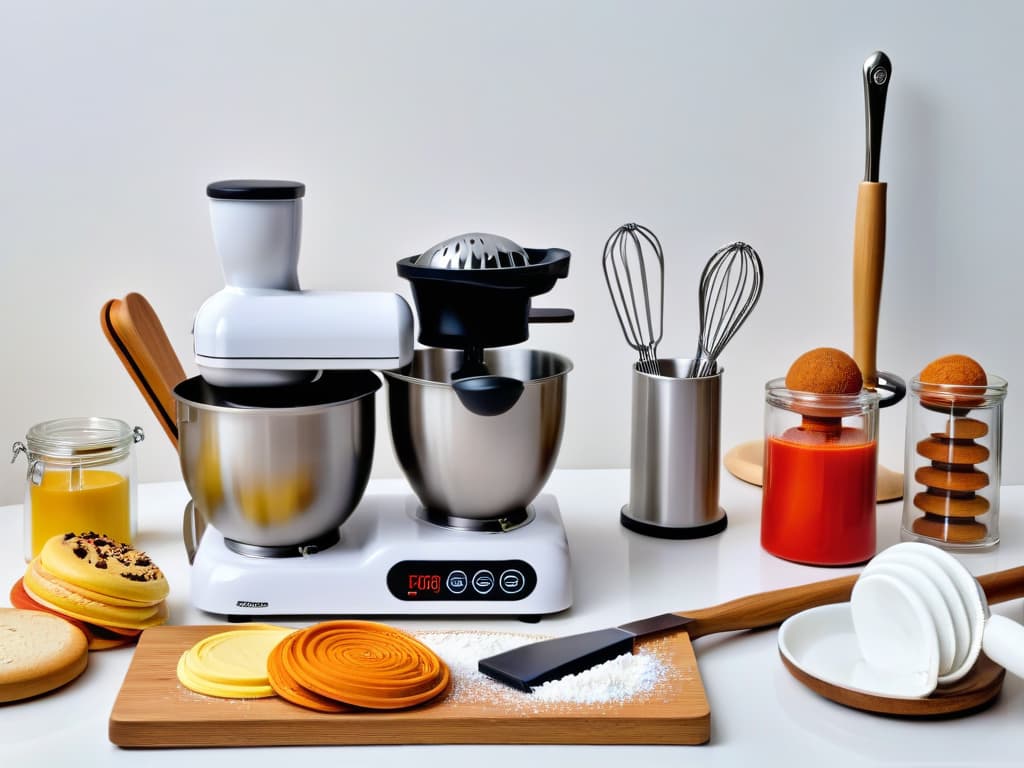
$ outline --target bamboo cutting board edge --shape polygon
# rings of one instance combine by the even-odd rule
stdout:
[[[202,637],[229,628],[222,626],[163,626],[144,631],[108,720],[110,742],[122,747],[170,747],[419,744],[636,744],[694,745],[707,742],[710,735],[710,711],[690,640],[684,632],[652,640],[649,645],[669,669],[660,697],[599,704],[538,704],[534,711],[526,711],[530,694],[524,694],[524,707],[511,709],[501,702],[462,701],[453,696],[412,710],[331,715],[306,710],[276,698],[252,700],[225,700],[196,694],[179,685],[174,668],[181,653]]]

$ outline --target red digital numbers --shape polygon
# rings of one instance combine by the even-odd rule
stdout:
[[[408,588],[410,593],[419,592],[431,592],[437,594],[441,592],[441,577],[436,574],[411,574],[408,578]]]

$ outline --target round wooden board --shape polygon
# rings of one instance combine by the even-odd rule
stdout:
[[[739,479],[752,485],[761,486],[763,482],[763,440],[751,440],[734,446],[724,456],[723,463],[728,472]],[[879,465],[876,483],[876,499],[879,503],[900,500],[903,496],[903,474]]]
[[[972,714],[992,703],[1000,692],[1005,674],[1005,669],[989,659],[983,654],[969,673],[955,684],[939,688],[928,697],[917,699],[903,699],[863,693],[823,681],[803,671],[780,654],[784,665],[794,677],[814,692],[830,700],[848,707],[883,715],[911,718],[946,717]]]

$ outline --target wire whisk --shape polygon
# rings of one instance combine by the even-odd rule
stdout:
[[[639,353],[639,371],[656,375],[660,373],[656,348],[662,337],[664,309],[664,258],[660,241],[650,229],[634,223],[628,223],[617,228],[606,241],[602,262],[606,283],[626,342]],[[657,296],[652,301],[652,289],[656,285]]]
[[[723,350],[752,312],[760,297],[763,281],[763,265],[756,251],[748,244],[734,241],[715,252],[703,269],[698,293],[699,303],[700,330],[696,355],[690,364],[689,377],[700,377],[712,375],[717,371],[717,360]]]

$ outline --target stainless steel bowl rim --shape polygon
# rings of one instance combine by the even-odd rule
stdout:
[[[526,355],[531,354],[540,354],[553,360],[558,363],[560,370],[552,374],[536,378],[524,379],[523,383],[527,387],[540,384],[544,382],[564,376],[573,370],[573,362],[567,357],[557,353],[543,350],[520,348],[513,350],[499,350],[491,349],[487,352],[494,354],[504,354],[513,353]],[[424,379],[405,374],[397,371],[382,371],[384,376],[420,386],[424,386],[451,389],[452,385],[450,381],[438,381],[434,379]],[[428,348],[422,348],[415,351],[427,351]],[[493,375],[502,375],[499,371]]]
[[[175,386],[172,395],[177,402],[192,407],[208,411],[237,413],[242,412],[256,414],[282,414],[297,415],[320,412],[326,409],[351,404],[367,397],[372,397],[382,385],[381,380],[368,371],[360,371],[367,374],[364,386],[353,394],[336,400],[328,400],[323,402],[291,406],[287,405],[269,407],[251,406],[240,403],[236,404],[229,401],[218,403],[208,402],[184,395],[182,391],[199,386],[203,387],[204,392],[223,388],[214,388],[203,380],[201,376],[191,377]],[[274,389],[285,390],[293,390],[295,387],[283,387]],[[323,375],[330,378],[331,371]],[[304,388],[309,385],[296,385]]]

